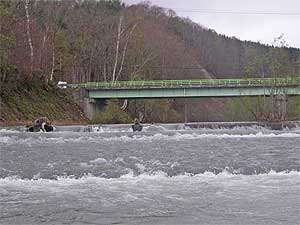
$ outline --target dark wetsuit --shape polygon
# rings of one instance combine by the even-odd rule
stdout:
[[[132,125],[132,128],[134,132],[137,131],[142,131],[143,128],[141,124],[139,123],[134,123],[136,124]]]
[[[34,121],[32,126],[31,126],[26,130],[29,132],[39,132],[41,131],[46,132],[50,132],[54,131],[54,127],[52,125],[48,124],[42,119],[38,119]]]

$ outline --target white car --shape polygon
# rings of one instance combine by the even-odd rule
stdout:
[[[67,87],[67,82],[61,81],[59,81],[57,85],[59,87],[57,88],[66,89]]]

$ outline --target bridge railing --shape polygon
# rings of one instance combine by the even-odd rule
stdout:
[[[285,77],[283,78],[269,78],[261,79],[257,78],[241,79],[212,79],[190,80],[161,80],[139,81],[127,81],[105,82],[91,82],[76,84],[69,84],[68,87],[75,88],[81,88],[79,87],[86,88],[138,88],[173,87],[191,86],[208,87],[229,86],[227,87],[234,86],[264,86],[268,87],[279,86],[300,86],[300,77]]]

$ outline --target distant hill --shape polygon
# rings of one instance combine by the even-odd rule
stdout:
[[[139,4],[141,5],[132,6],[126,9],[136,17],[140,17],[150,23],[160,27],[160,29],[166,32],[165,37],[167,39],[169,35],[175,34],[178,41],[183,41],[185,51],[208,72],[215,77],[220,78],[230,78],[239,77],[245,74],[246,68],[254,62],[257,58],[266,56],[271,50],[275,54],[282,54],[275,60],[279,60],[279,63],[285,64],[285,69],[282,73],[282,75],[289,74],[294,74],[299,71],[300,49],[283,47],[283,48],[265,45],[259,43],[248,41],[241,41],[234,37],[229,37],[219,34],[215,31],[195,23],[188,19],[179,17],[173,11],[154,6],[150,6],[146,4]],[[272,75],[270,70],[268,70],[268,64],[271,62],[266,62],[263,66],[265,69],[265,76]],[[259,74],[252,74],[252,77],[261,75]]]
[[[171,79],[234,78],[241,77],[282,76],[299,73],[299,62],[300,50],[293,48],[282,48],[264,45],[257,43],[244,41],[218,34],[216,31],[206,28],[187,19],[178,17],[175,12],[155,6],[151,6],[145,3],[126,7],[120,0],[74,0],[62,1],[58,0],[38,1],[15,1],[1,0],[0,5],[1,34],[0,39],[0,79],[2,83],[17,82],[38,82],[45,86],[51,83],[63,80],[74,83],[92,81]],[[208,99],[196,106],[190,114],[195,116],[191,120],[224,120],[223,113],[226,101]],[[182,107],[183,101],[176,101],[175,107],[182,115]]]

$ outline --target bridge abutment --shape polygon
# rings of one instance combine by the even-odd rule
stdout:
[[[83,110],[85,115],[88,119],[92,120],[94,115],[96,111],[96,103],[95,99],[85,98],[84,97],[84,101]]]
[[[104,111],[106,106],[106,100],[102,99],[95,99],[86,97],[84,100],[83,110],[85,114],[85,115],[88,119],[92,120],[95,114],[95,113]]]
[[[92,120],[95,113],[100,112],[104,110],[106,104],[106,100],[105,99],[101,99],[89,98],[88,96],[88,92],[87,90],[83,88],[80,88],[73,91],[73,97],[74,101],[78,104],[83,111],[85,115],[88,119]]]

